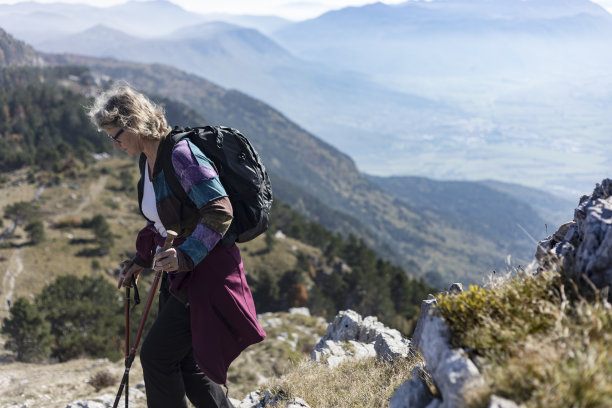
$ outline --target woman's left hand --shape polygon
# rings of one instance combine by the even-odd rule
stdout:
[[[169,249],[160,251],[155,255],[154,260],[153,269],[156,271],[177,272],[179,268],[179,263],[177,253],[177,251],[174,247]]]

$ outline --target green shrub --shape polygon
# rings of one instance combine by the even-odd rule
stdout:
[[[506,284],[487,289],[472,284],[466,292],[455,295],[438,297],[438,308],[449,325],[452,335],[454,346],[466,345],[470,348],[482,351],[487,350],[503,353],[508,344],[524,338],[528,335],[547,331],[555,322],[555,307],[553,303],[558,293],[551,287],[552,273],[535,276],[523,276],[510,279]]]
[[[50,330],[50,325],[43,317],[35,305],[31,304],[27,299],[20,297],[15,301],[10,310],[10,317],[4,320],[2,326],[2,333],[7,335],[8,339],[4,347],[7,349],[16,353],[17,360],[25,362],[33,362],[42,360],[48,357],[50,353],[53,340]]]
[[[41,293],[36,299],[36,303],[43,312],[45,318],[51,325],[51,333],[56,337],[52,352],[52,356],[62,361],[86,355],[93,357],[106,357],[114,360],[121,357],[120,346],[120,338],[122,322],[122,307],[121,296],[113,285],[101,277],[95,278],[88,277],[78,278],[74,276],[60,276],[52,283],[43,288]]]
[[[98,245],[101,250],[108,250],[114,246],[114,236],[111,230],[110,226],[103,215],[98,214],[92,218],[83,220],[82,226],[85,228],[90,228],[94,236],[94,242]]]
[[[34,219],[25,226],[25,230],[28,234],[31,243],[35,245],[45,240],[46,237],[44,223],[39,219]]]
[[[609,346],[612,341],[612,310],[605,295],[578,281],[556,265],[551,265],[548,269],[535,275],[520,273],[514,277],[494,281],[485,288],[472,286],[464,293],[438,296],[438,310],[447,323],[451,332],[453,345],[468,350],[472,356],[477,356],[484,377],[488,384],[489,392],[512,400],[526,407],[547,407],[554,408],[577,407],[612,407],[612,351]]]
[[[13,220],[17,225],[22,225],[28,222],[37,216],[38,208],[35,204],[28,202],[24,201],[20,201],[6,206],[4,208],[4,218]]]

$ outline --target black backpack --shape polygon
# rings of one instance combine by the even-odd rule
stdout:
[[[161,151],[162,159],[162,166],[167,184],[183,205],[195,206],[182,187],[176,176],[171,159],[172,150],[175,144],[186,137],[203,151],[215,166],[221,182],[227,193],[233,208],[233,220],[226,234],[220,243],[224,245],[249,241],[266,231],[269,225],[270,211],[273,199],[270,180],[263,164],[258,154],[247,139],[238,130],[227,127],[215,127],[209,126],[183,129],[177,126],[171,132],[162,143]]]

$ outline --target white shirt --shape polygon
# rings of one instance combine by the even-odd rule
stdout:
[[[166,237],[166,230],[162,223],[157,210],[155,194],[152,182],[150,181],[149,172],[149,165],[147,160],[145,164],[144,187],[143,192],[143,196],[141,205],[142,207],[142,211],[146,218],[154,222],[154,225],[158,232],[164,237]]]

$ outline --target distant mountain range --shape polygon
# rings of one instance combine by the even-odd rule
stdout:
[[[81,32],[97,25],[106,24],[113,28],[132,35],[143,37],[155,37],[167,34],[182,27],[213,21],[224,21],[258,29],[263,32],[270,32],[280,29],[291,22],[274,16],[241,16],[225,14],[202,15],[189,12],[169,1],[154,0],[152,1],[130,1],[110,7],[98,7],[81,4],[56,3],[43,4],[32,1],[9,4],[0,4],[0,15],[2,19],[2,28],[16,35],[21,39],[33,44],[50,39]]]
[[[208,79],[226,88],[239,90],[262,100],[280,110],[306,129],[319,135],[336,147],[353,155],[357,152],[363,152],[358,157],[361,166],[376,160],[385,153],[388,146],[373,142],[381,133],[396,133],[405,128],[418,132],[443,132],[446,123],[459,122],[463,114],[450,105],[407,93],[400,93],[373,83],[364,76],[345,70],[335,70],[297,58],[277,43],[256,30],[225,23],[213,22],[187,26],[157,38],[139,38],[99,24],[82,32],[60,37],[47,36],[45,40],[34,43],[39,50],[56,53],[67,52],[93,56],[110,57],[137,62],[167,64]]]
[[[243,130],[253,142],[262,155],[273,177],[276,194],[312,218],[320,220],[327,227],[342,233],[354,233],[387,257],[413,273],[435,272],[450,280],[480,281],[486,272],[503,267],[508,254],[512,254],[519,263],[523,264],[531,259],[533,244],[528,238],[509,226],[529,220],[528,225],[521,226],[531,235],[540,238],[543,234],[542,227],[546,222],[531,209],[508,195],[491,206],[491,202],[482,198],[473,200],[474,214],[485,213],[494,214],[496,210],[506,218],[504,227],[500,225],[494,239],[481,231],[482,219],[466,215],[459,218],[461,206],[455,202],[466,198],[457,192],[470,187],[470,183],[443,190],[437,206],[424,205],[422,200],[404,192],[390,194],[362,174],[347,155],[302,129],[279,112],[262,102],[237,91],[223,89],[206,80],[164,65],[148,65],[73,55],[39,54],[46,64],[89,66],[94,75],[106,75],[116,79],[123,79],[151,94],[173,99],[186,104],[212,124],[227,124]],[[479,194],[498,195],[493,189],[479,185]],[[491,231],[497,228],[492,224]]]
[[[612,19],[605,10],[587,0],[436,0],[412,1],[392,6],[380,3],[337,10],[308,21],[294,23],[269,17],[204,15],[191,14],[167,1],[131,2],[110,8],[30,3],[0,6],[0,18],[4,28],[19,38],[28,39],[36,48],[52,52],[72,52],[139,62],[167,64],[208,79],[224,87],[236,89],[274,106],[301,126],[352,157],[362,171],[379,175],[411,174],[440,179],[476,180],[486,178],[521,183],[571,197],[590,191],[608,170],[603,148],[612,129],[607,108],[612,102],[612,55],[609,44],[612,39]]]
[[[378,3],[328,12],[317,18],[289,25],[275,32],[273,38],[299,57],[370,74],[379,73],[378,79],[390,74],[395,76],[387,82],[397,86],[396,76],[426,74],[434,76],[442,74],[469,75],[500,73],[524,69],[521,64],[534,66],[545,58],[568,58],[578,44],[587,38],[598,42],[600,46],[612,36],[612,16],[601,7],[587,0],[434,0],[430,1],[409,1],[395,6]],[[565,45],[566,55],[559,55],[559,47]],[[569,40],[561,45],[559,39]]]

